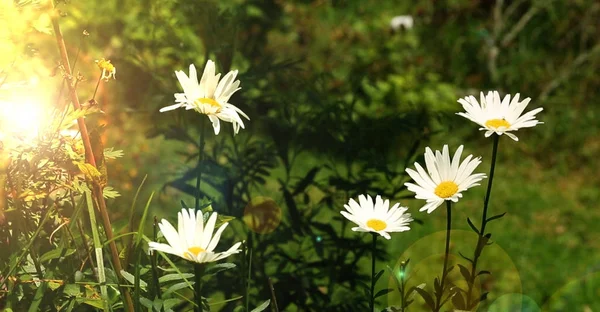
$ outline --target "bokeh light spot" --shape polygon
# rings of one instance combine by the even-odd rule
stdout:
[[[282,210],[273,199],[261,196],[257,196],[251,200],[245,208],[243,219],[248,228],[254,232],[260,234],[267,234],[273,232],[280,224],[282,216]]]

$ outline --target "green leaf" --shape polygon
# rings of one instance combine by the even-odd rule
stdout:
[[[78,301],[85,304],[89,305],[98,309],[103,310],[104,308],[104,300],[100,299],[79,298],[78,298]]]
[[[462,295],[458,290],[457,292],[455,292],[452,298],[452,302],[455,308],[461,310],[465,310],[466,308],[466,304],[465,300]]]
[[[479,271],[477,275],[477,276],[482,275],[488,274],[491,275],[491,272],[490,271],[482,270],[483,271]]]
[[[153,302],[147,298],[141,297],[140,299],[140,303],[145,307],[151,310],[153,309]]]
[[[28,311],[33,312],[38,311],[43,298],[47,288],[47,283],[42,283],[37,289],[33,298],[32,298],[30,306]]]
[[[105,198],[109,198],[113,199],[122,195],[112,187],[111,186],[107,186],[103,188],[103,197]]]
[[[115,159],[124,156],[124,154],[122,150],[114,150],[114,148],[112,147],[110,148],[105,148],[104,151],[104,157],[107,159]]]
[[[470,227],[478,234],[480,233],[478,228],[474,225],[470,219],[471,218],[467,218],[467,221]]]
[[[135,277],[130,273],[124,270],[119,271],[121,272],[122,277],[130,283],[130,284],[135,285]],[[142,290],[146,291],[147,285],[147,284],[145,281],[141,280],[139,280],[140,284],[140,286],[142,289]]]
[[[443,292],[439,278],[435,277],[437,278],[434,278],[434,290],[436,294],[439,294]]]
[[[164,309],[166,310],[170,310],[175,306],[181,303],[182,301],[181,299],[177,298],[172,298],[164,300],[163,305]]]
[[[195,282],[186,283],[188,282],[182,282],[173,285],[166,290],[163,295],[166,296],[173,292],[178,291],[176,290],[184,289],[190,287],[187,285],[193,285]]]
[[[374,282],[376,283],[382,275],[384,272],[383,268],[382,270],[377,273],[374,277]]]
[[[457,264],[459,267],[461,275],[465,278],[465,281],[470,282],[471,280],[471,275],[468,269],[464,266],[460,264]]]
[[[435,307],[434,301],[432,296],[426,291],[424,289],[418,288],[414,288],[414,292],[415,290],[425,301],[428,306],[433,310]]]
[[[152,304],[153,311],[161,311],[161,306],[162,308],[164,303],[163,300],[159,298],[155,298],[155,299]]]
[[[446,271],[446,275],[447,275],[454,269],[454,265],[450,265],[447,269]]]
[[[471,263],[473,263],[473,260],[465,256],[460,252],[459,251],[459,255],[464,259],[470,262]]]
[[[221,263],[212,266],[207,269],[205,273],[207,275],[213,275],[220,272],[230,269],[234,268],[237,266],[235,264],[231,263]]]
[[[504,213],[497,215],[491,217],[486,220],[486,222],[489,222],[503,217],[506,213],[505,211]]]
[[[392,289],[383,289],[379,291],[375,294],[374,298],[379,298],[377,297],[383,296],[394,290]]]
[[[48,283],[48,287],[52,290],[54,291],[55,290],[61,287],[62,285],[63,284],[53,281],[49,281]]]
[[[218,227],[225,223],[230,222],[236,219],[235,217],[226,215],[218,214],[217,218],[217,222],[215,225],[215,227]]]
[[[254,309],[250,311],[252,312],[260,312],[264,310],[268,307],[270,303],[270,299],[267,300],[257,307]]]
[[[82,295],[82,291],[80,290],[80,286],[75,284],[66,284],[63,290],[63,294],[68,295],[66,296],[78,297]]]
[[[62,248],[57,248],[45,253],[41,256],[39,261],[43,263],[60,257],[63,250]],[[76,252],[76,249],[67,249],[66,253],[64,255],[65,257],[71,255]]]
[[[183,274],[176,273],[172,273],[174,274],[169,274],[162,276],[158,279],[160,284],[166,283],[166,282],[183,280],[185,278],[193,278],[195,274],[191,273],[181,273]]]

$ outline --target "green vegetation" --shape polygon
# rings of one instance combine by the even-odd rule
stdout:
[[[339,213],[348,200],[362,194],[379,195],[408,207],[415,220],[409,230],[377,241],[376,268],[383,271],[375,290],[393,289],[376,300],[377,311],[400,304],[397,280],[402,261],[410,260],[406,270],[408,288],[424,283],[424,291],[434,291],[433,279],[440,274],[444,254],[445,204],[430,214],[417,211],[424,204],[403,186],[411,180],[404,170],[423,160],[425,146],[439,151],[447,143],[452,151],[464,143],[465,153],[483,157],[477,172],[489,172],[493,143],[476,124],[454,114],[463,110],[457,99],[491,90],[533,99],[526,110],[543,107],[537,118],[545,124],[517,131],[518,143],[501,135],[489,215],[507,214],[487,227],[494,243],[485,248],[477,268],[492,272],[477,279],[476,290],[490,291],[478,311],[600,311],[598,224],[600,220],[599,134],[600,4],[592,0],[564,1],[469,1],[379,1],[367,5],[361,1],[230,1],[124,0],[56,2],[0,0],[0,58],[0,106],[10,102],[15,93],[33,95],[46,106],[40,121],[31,122],[33,113],[17,119],[0,110],[0,251],[0,288],[0,308],[37,311],[123,310],[128,304],[123,294],[129,293],[137,310],[192,310],[194,303],[194,268],[187,260],[161,253],[148,254],[148,241],[163,241],[153,220],[167,219],[174,224],[181,207],[194,207],[196,176],[202,171],[201,205],[220,213],[218,225],[230,221],[218,250],[244,239],[243,252],[206,267],[201,294],[212,311],[250,311],[257,307],[282,311],[368,311],[371,264],[371,236],[350,230],[354,226]],[[208,58],[214,60],[220,73],[237,69],[242,88],[229,100],[251,118],[235,136],[230,123],[222,122],[220,135],[214,135],[206,116],[182,109],[160,114],[159,109],[174,103],[173,94],[182,90],[173,72],[195,64],[200,76]],[[454,204],[450,264],[468,264],[458,253],[472,257],[478,237],[467,224],[468,217],[479,227],[487,179]],[[31,145],[18,144],[9,153],[9,131],[23,133],[23,123],[48,132]],[[84,116],[97,168],[91,166],[79,136],[64,133]],[[73,73],[69,74],[56,44],[54,21],[60,24]],[[116,67],[116,79],[102,80],[95,61],[105,58]],[[411,15],[415,25],[394,30],[389,22],[397,15]],[[424,299],[415,293],[408,311],[429,311]],[[448,277],[459,288],[467,285],[457,266]],[[206,136],[203,158],[199,163],[198,137],[203,130]],[[83,108],[72,109],[73,97],[64,81],[69,81]],[[251,225],[255,213],[265,213],[267,225]],[[105,201],[111,227],[105,227],[102,206]]]

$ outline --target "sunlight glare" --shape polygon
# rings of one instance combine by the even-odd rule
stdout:
[[[37,137],[40,126],[43,120],[42,108],[38,101],[32,98],[25,98],[19,101],[0,101],[0,141],[7,137],[20,141],[29,142],[33,140]]]

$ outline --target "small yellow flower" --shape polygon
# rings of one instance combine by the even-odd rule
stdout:
[[[114,65],[112,64],[110,60],[106,60],[103,58],[101,59],[96,61],[97,66],[102,70],[102,74],[101,79],[108,81],[111,77],[111,75],[113,79],[116,79],[115,75],[116,73],[116,69]]]

